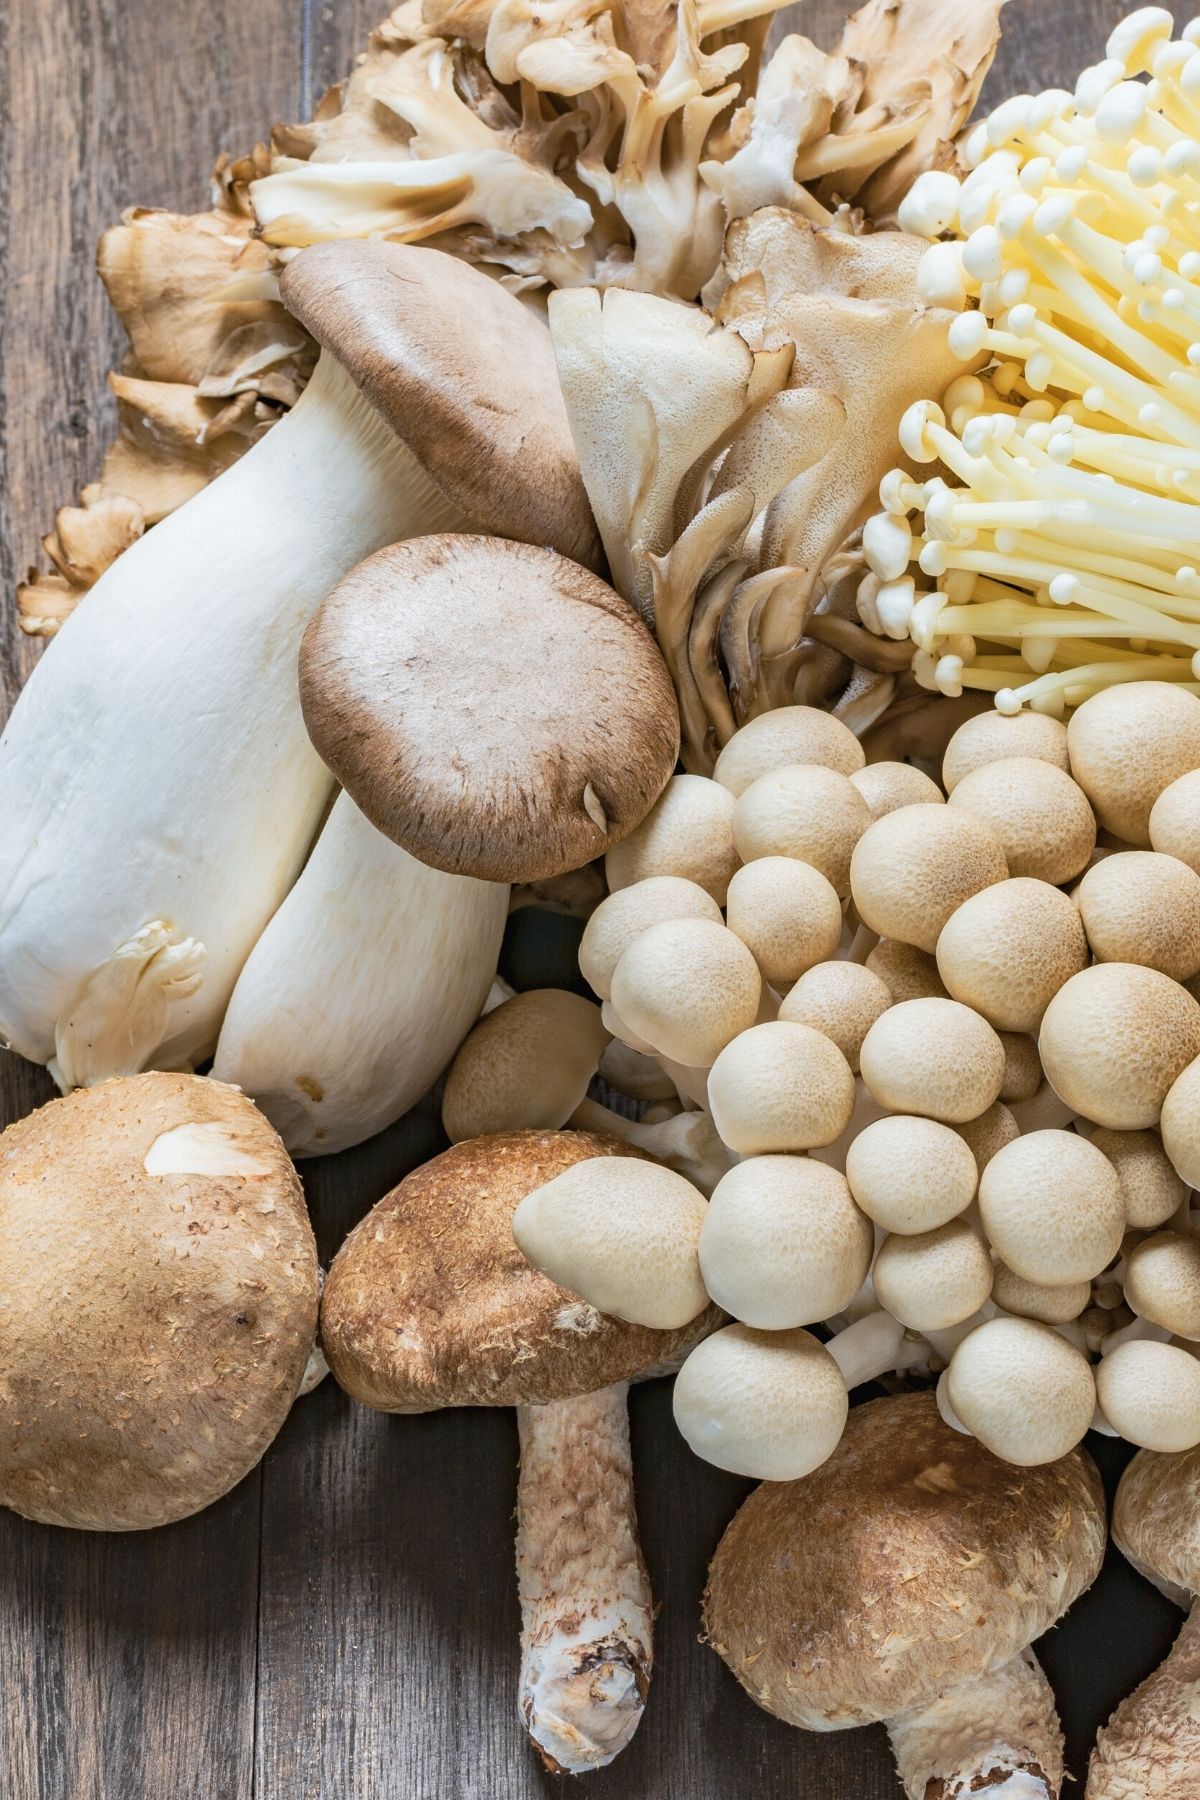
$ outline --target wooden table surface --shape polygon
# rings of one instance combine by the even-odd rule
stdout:
[[[298,1406],[260,1468],[218,1506],[181,1525],[143,1536],[82,1536],[0,1515],[0,1795],[7,1800],[528,1800],[567,1789],[538,1769],[515,1719],[518,1617],[511,1544],[517,1438],[511,1413],[476,1411],[392,1420],[351,1404],[330,1382]],[[7,0],[0,8],[0,671],[9,703],[35,653],[15,627],[11,597],[58,505],[94,474],[112,421],[103,376],[119,355],[119,333],[93,269],[95,239],[127,204],[202,207],[215,154],[250,146],[273,120],[305,117],[322,89],[345,72],[383,0]],[[598,1800],[884,1800],[898,1792],[882,1730],[808,1737],[759,1713],[696,1634],[705,1561],[748,1485],[693,1460],[673,1430],[664,1383],[634,1395],[633,1432],[644,1540],[659,1603],[657,1662],[647,1716],[629,1753],[585,1787]],[[1179,1616],[1117,1560],[1044,1649],[1061,1700],[1077,1775],[1098,1721],[1161,1654]],[[1120,0],[1013,0],[990,95],[1072,81],[1126,8]],[[428,1110],[361,1150],[305,1169],[324,1259],[373,1202],[439,1144]],[[50,1094],[44,1074],[10,1057],[0,1070],[5,1123]],[[809,35],[828,42],[848,7],[840,0],[810,0],[793,12]]]

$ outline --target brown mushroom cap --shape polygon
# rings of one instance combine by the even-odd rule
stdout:
[[[576,1163],[600,1156],[640,1156],[632,1147],[587,1132],[529,1132],[504,1133],[461,1143],[416,1170],[379,1202],[346,1240],[330,1267],[322,1302],[322,1344],[335,1379],[353,1397],[382,1411],[413,1413],[453,1406],[539,1404],[597,1390],[669,1360],[705,1336],[720,1316],[711,1310],[678,1331],[653,1330],[605,1316],[531,1267],[512,1235],[512,1217],[520,1200]]]
[[[1170,1453],[1142,1449],[1128,1465],[1119,1484],[1113,1505],[1112,1532],[1116,1545],[1132,1566],[1185,1606],[1200,1592],[1200,1445],[1180,1452]]]
[[[4,1271],[0,1319],[0,1501],[30,1519],[85,1529],[140,1530],[184,1518],[217,1500],[256,1465],[279,1430],[298,1392],[317,1326],[317,1253],[299,1181],[280,1140],[260,1112],[237,1089],[191,1075],[155,1073],[115,1079],[51,1102],[4,1132],[0,1169],[0,1258]]]
[[[442,870],[498,881],[533,881],[575,869],[603,854],[640,824],[670,779],[680,745],[677,707],[666,665],[634,610],[595,576],[550,550],[497,539],[452,534],[404,541],[369,558],[336,587],[305,631],[300,660],[301,699],[309,735],[321,756],[374,826],[421,861]]]
[[[852,1410],[840,1445],[829,1460],[802,1481],[764,1485],[751,1495],[726,1531],[710,1567],[704,1610],[708,1638],[752,1697],[768,1711],[795,1725],[818,1730],[855,1726],[894,1717],[981,1673],[1001,1667],[1058,1619],[1098,1573],[1107,1537],[1102,1491],[1090,1459],[1078,1449],[1052,1465],[1012,1468],[942,1421],[931,1393],[884,1398]]]
[[[409,447],[434,482],[481,530],[535,544],[547,544],[588,567],[600,567],[598,539],[561,393],[550,335],[535,315],[492,279],[446,252],[395,243],[342,241],[305,248],[283,271],[280,289],[286,306],[339,361],[385,420]]]

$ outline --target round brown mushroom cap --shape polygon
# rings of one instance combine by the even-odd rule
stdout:
[[[1068,725],[1068,748],[1073,778],[1088,796],[1099,823],[1130,847],[1147,847],[1150,843],[1149,816],[1160,794],[1180,776],[1200,766],[1200,699],[1168,682],[1146,681],[1117,684],[1101,690],[1076,709]]]
[[[346,241],[309,247],[289,262],[280,279],[283,302],[321,344],[333,354],[439,487],[481,530],[554,548],[586,566],[601,567],[598,535],[583,483],[547,328],[530,310],[493,280],[457,257],[415,245]]]
[[[601,1156],[640,1156],[637,1150],[597,1134],[569,1132],[511,1132],[463,1142],[416,1170],[379,1202],[346,1240],[330,1267],[322,1302],[322,1344],[334,1377],[352,1397],[385,1412],[417,1413],[451,1406],[540,1404],[596,1390],[671,1360],[708,1333],[720,1317],[713,1308],[676,1332],[636,1326],[602,1314],[531,1267],[512,1235],[512,1217],[520,1200],[578,1162]]]
[[[979,713],[961,725],[950,740],[943,759],[942,776],[947,793],[952,793],[959,782],[973,770],[992,762],[1014,758],[1036,758],[1067,772],[1069,768],[1066,726],[1060,721],[1027,709],[1014,716],[1006,716],[994,710]]]
[[[1142,1449],[1129,1463],[1118,1486],[1112,1510],[1112,1535],[1118,1548],[1135,1569],[1187,1606],[1194,1595],[1200,1594],[1200,1445],[1180,1452],[1167,1453]]]
[[[1151,851],[1114,852],[1087,870],[1074,895],[1096,961],[1134,963],[1153,968],[1182,983],[1200,973],[1200,876],[1176,857]]]
[[[1039,1036],[1039,1050],[1046,1075],[1058,1097],[1075,1113],[1111,1130],[1133,1130],[1157,1125],[1171,1085],[1200,1053],[1200,1006],[1185,989],[1155,970],[1132,964],[1098,963],[1071,977],[1053,997],[1044,1015]]]
[[[1014,757],[989,762],[965,775],[956,786],[948,804],[966,810],[987,823],[1001,840],[1010,877],[1039,879],[1055,886],[1077,876],[1087,865],[1096,843],[1096,822],[1085,794],[1066,772],[1038,758]]]
[[[855,844],[850,869],[850,887],[862,923],[883,937],[896,939],[932,954],[944,925],[963,902],[986,887],[1007,879],[1008,871],[1000,839],[989,824],[966,810],[946,805],[915,805],[898,809],[873,822]]]
[[[300,651],[300,691],[306,726],[319,754],[373,825],[419,860],[442,870],[490,880],[527,882],[562,874],[604,854],[643,821],[671,776],[679,748],[678,713],[669,674],[653,640],[631,607],[595,576],[551,550],[497,539],[450,534],[406,541],[372,555],[335,588],[310,623]]]
[[[1107,1537],[1100,1481],[1087,1455],[1077,1449],[1056,1463],[1025,1470],[1009,1466],[942,1421],[931,1393],[884,1398],[852,1409],[842,1440],[830,1459],[802,1481],[760,1486],[743,1505],[722,1539],[710,1568],[703,1610],[708,1639],[753,1698],[768,1711],[794,1725],[819,1730],[856,1726],[894,1717],[962,1682],[1003,1665],[1054,1623],[1098,1574]]]
[[[1152,1230],[1166,1223],[1179,1209],[1187,1196],[1187,1185],[1173,1168],[1157,1132],[1146,1130],[1121,1132],[1102,1128],[1092,1133],[1091,1141],[1108,1159],[1117,1173],[1129,1227],[1141,1230]]]
[[[1028,1033],[1036,1030],[1051,999],[1071,976],[1086,968],[1089,947],[1077,908],[1069,897],[1042,880],[1018,876],[986,887],[959,906],[942,929],[937,946],[937,970],[953,997],[975,1008],[999,1030]]]
[[[934,955],[894,939],[883,938],[868,954],[865,967],[883,981],[889,992],[893,1004],[920,998],[951,998],[942,979]]]
[[[4,1131],[0,1165],[0,1260],[5,1271],[0,1309],[0,1502],[34,1520],[86,1529],[141,1530],[185,1517],[218,1500],[256,1465],[280,1429],[299,1389],[316,1330],[318,1284],[316,1249],[298,1177],[274,1129],[238,1089],[190,1075],[154,1073],[114,1079],[54,1101]]]

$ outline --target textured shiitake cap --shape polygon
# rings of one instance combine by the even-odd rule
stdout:
[[[1200,1591],[1200,1445],[1172,1454],[1142,1448],[1128,1465],[1117,1488],[1112,1515],[1112,1535],[1117,1546],[1132,1566],[1185,1608]]]
[[[587,1132],[515,1132],[477,1139],[455,1146],[412,1173],[374,1208],[347,1239],[331,1265],[322,1302],[322,1343],[334,1377],[354,1398],[386,1412],[422,1412],[450,1406],[539,1404],[596,1390],[670,1360],[710,1331],[720,1315],[711,1310],[678,1331],[657,1331],[608,1318],[531,1267],[512,1235],[512,1217],[520,1200],[576,1163],[600,1156],[640,1156],[633,1148]]]
[[[549,332],[530,310],[490,278],[454,256],[414,245],[345,241],[308,247],[287,264],[280,281],[284,304],[345,369],[445,495],[481,530],[555,548],[582,564],[600,567],[599,543],[562,397]]]
[[[764,1485],[751,1495],[726,1531],[710,1568],[703,1615],[709,1640],[753,1698],[768,1711],[794,1725],[819,1730],[856,1726],[894,1717],[977,1675],[999,1668],[1054,1623],[1096,1576],[1105,1550],[1106,1525],[1100,1481],[1088,1457],[1078,1449],[1056,1463],[1031,1469],[1012,1468],[941,1420],[933,1396],[925,1392],[877,1400],[852,1410],[841,1442],[829,1460],[802,1481]]]
[[[31,1519],[86,1529],[129,1530],[161,1525],[190,1515],[219,1498],[257,1464],[282,1425],[300,1386],[316,1328],[318,1285],[316,1249],[298,1178],[276,1133],[238,1089],[190,1075],[155,1073],[115,1079],[51,1102],[4,1132],[0,1145],[0,1502]]]
[[[595,576],[551,550],[499,539],[451,534],[404,541],[372,555],[334,589],[306,630],[300,657],[300,691],[306,726],[317,751],[373,825],[419,860],[441,870],[497,881],[531,881],[562,874],[602,855],[640,824],[670,779],[679,748],[678,712],[669,674],[654,641],[631,607]]]

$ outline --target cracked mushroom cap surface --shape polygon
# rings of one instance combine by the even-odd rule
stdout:
[[[52,1101],[2,1133],[0,1150],[0,1502],[32,1520],[86,1529],[145,1529],[185,1517],[216,1501],[256,1465],[279,1430],[298,1392],[316,1330],[318,1291],[316,1248],[298,1177],[276,1133],[249,1100],[233,1087],[186,1074],[153,1073],[114,1079]]]
[[[599,542],[561,394],[549,331],[533,313],[492,279],[448,253],[407,244],[342,240],[304,249],[284,269],[279,286],[287,308],[340,363],[446,496],[483,531],[553,547],[587,566],[600,566]]]
[[[794,1725],[821,1731],[856,1726],[894,1717],[977,1675],[999,1668],[1051,1626],[1098,1574],[1107,1538],[1100,1479],[1086,1454],[1076,1450],[1056,1463],[1025,1469],[1009,1466],[942,1421],[932,1393],[912,1393],[853,1407],[842,1441],[830,1459],[802,1481],[764,1484],[751,1495],[727,1529],[710,1567],[704,1606],[706,1636],[751,1696],[768,1711]]]
[[[529,1264],[513,1237],[512,1216],[522,1198],[578,1162],[602,1156],[646,1157],[631,1147],[592,1133],[524,1131],[493,1135],[456,1145],[409,1175],[353,1230],[331,1265],[322,1300],[322,1344],[335,1379],[354,1398],[385,1412],[415,1413],[456,1406],[541,1404],[598,1390],[674,1360],[714,1328],[721,1316],[713,1307],[678,1330],[656,1330],[609,1318]]]
[[[578,868],[609,851],[642,822],[671,778],[679,747],[679,716],[669,673],[652,637],[630,606],[596,576],[551,550],[494,538],[451,534],[408,540],[375,553],[338,585],[308,626],[300,653],[300,690],[305,722],[317,751],[373,825],[419,860],[444,871],[497,881],[532,882]]]

